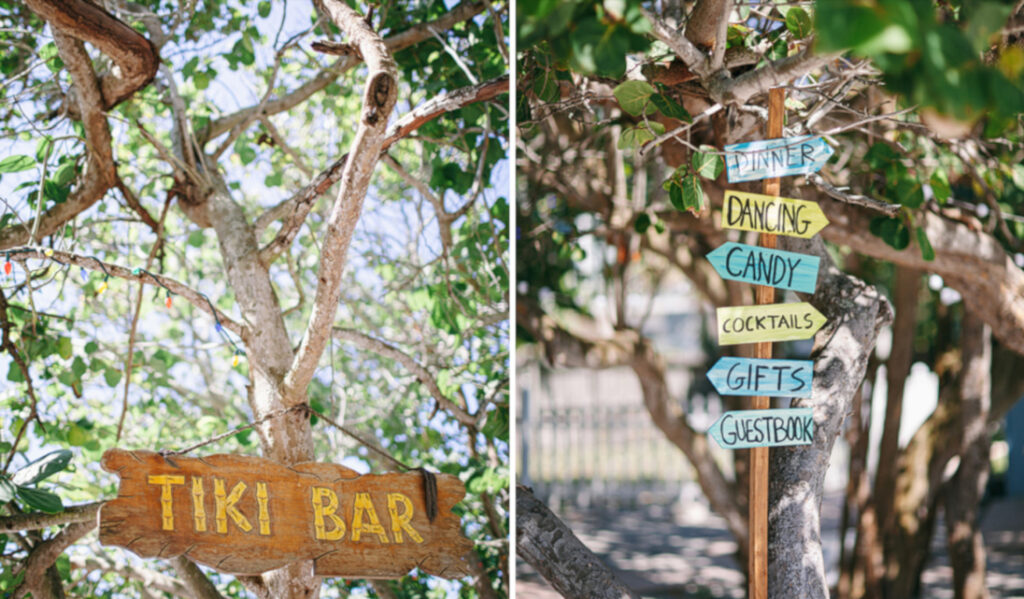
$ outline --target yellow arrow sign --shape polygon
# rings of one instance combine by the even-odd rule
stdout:
[[[807,339],[814,335],[826,322],[826,318],[807,302],[717,308],[717,326],[720,345],[727,345],[765,341],[778,341]]]
[[[773,234],[810,238],[830,223],[816,203],[802,200],[769,196],[760,194],[726,190],[722,215],[722,227],[727,228]]]

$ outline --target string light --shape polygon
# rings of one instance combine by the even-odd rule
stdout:
[[[215,331],[232,349],[232,367],[237,367],[246,353],[228,333],[219,318],[219,313],[208,296],[202,293],[196,293],[199,297],[205,300],[215,321]],[[68,257],[56,257],[53,248],[42,248],[24,247],[7,251],[3,268],[5,275],[10,275],[14,269],[10,259],[11,253],[37,254],[41,252],[45,257],[70,267]],[[164,283],[161,279],[149,271],[139,267],[133,267],[130,272],[133,276],[138,277],[148,275],[156,285],[164,289],[165,293],[164,304],[169,310],[172,306],[174,293]],[[95,291],[94,297],[98,297],[109,289],[109,281],[111,274],[107,269],[105,263],[94,256],[72,256],[72,258],[93,260],[104,274],[103,280]],[[89,269],[80,264],[80,276],[84,284],[89,282]],[[79,297],[79,303],[84,303],[85,295]]]

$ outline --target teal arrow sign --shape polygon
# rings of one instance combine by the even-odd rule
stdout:
[[[820,261],[819,257],[784,251],[756,247],[734,242],[727,242],[706,256],[716,270],[723,278],[809,293],[814,293]]]
[[[813,377],[813,360],[787,360],[722,357],[706,375],[720,395],[766,396],[786,397],[810,397]]]
[[[756,447],[774,447],[812,444],[814,428],[813,413],[812,408],[794,408],[790,409],[774,409],[733,411],[723,414],[709,429],[708,433],[723,449],[742,449]]]
[[[732,183],[777,177],[812,173],[820,170],[834,151],[818,136],[798,136],[800,137],[781,138],[728,145],[724,147],[728,181]]]

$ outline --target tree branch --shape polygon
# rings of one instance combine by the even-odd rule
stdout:
[[[53,34],[59,55],[67,68],[77,92],[78,111],[84,128],[87,159],[86,166],[65,202],[57,204],[35,218],[34,223],[12,225],[0,230],[0,249],[5,249],[39,240],[56,232],[59,228],[98,201],[116,182],[116,172],[113,159],[109,126],[102,108],[102,96],[90,59],[81,42],[54,29]]]
[[[170,561],[176,572],[186,587],[190,590],[191,594],[194,599],[224,599],[217,589],[209,579],[195,563],[188,559],[186,555],[180,555],[171,559]]]
[[[98,107],[108,110],[121,102],[152,81],[159,67],[159,57],[156,47],[146,38],[96,4],[85,0],[25,0],[30,9],[49,23],[54,30],[91,44],[113,60],[117,68],[103,75],[100,81],[102,93],[102,102]]]
[[[862,209],[820,196],[818,202],[831,224],[821,232],[824,238],[835,243],[848,246],[859,253],[939,275],[962,295],[965,301],[992,329],[993,335],[1013,351],[1024,355],[1024,337],[1014,332],[1024,330],[1024,274],[995,238],[961,223],[928,211],[919,211],[916,216],[916,225],[924,229],[936,254],[933,261],[925,261],[915,244],[899,251],[867,233],[872,215]]]
[[[711,71],[708,62],[708,57],[693,43],[684,35],[674,29],[661,19],[646,9],[641,7],[642,14],[651,23],[653,36],[667,45],[685,63],[689,70],[699,75],[703,78],[709,75]]]
[[[136,272],[128,268],[101,261],[95,258],[66,252],[24,247],[10,249],[10,260],[23,263],[29,259],[51,260],[60,264],[73,265],[95,272],[101,272],[112,277],[153,285],[161,285],[190,303],[201,311],[216,317],[224,328],[233,332],[243,338],[247,338],[248,330],[222,312],[213,307],[209,301],[195,290],[175,280],[165,276],[142,271]]]
[[[278,218],[287,218],[273,240],[260,250],[260,257],[264,264],[270,264],[290,246],[317,198],[324,193],[340,179],[348,157],[347,153],[322,172],[312,181],[291,197],[268,210],[258,217],[255,228],[261,230]],[[392,145],[437,116],[463,107],[471,103],[489,100],[508,90],[509,78],[505,76],[477,85],[459,89],[437,96],[404,115],[393,124],[382,144],[381,155]]]
[[[350,342],[359,347],[396,361],[416,376],[419,381],[426,387],[435,401],[453,414],[460,423],[470,427],[476,428],[477,424],[475,417],[456,403],[443,394],[432,374],[410,356],[393,346],[356,330],[338,327],[334,327],[333,333],[335,338]]]
[[[71,545],[88,533],[97,526],[97,521],[93,519],[85,522],[77,522],[70,524],[51,539],[40,543],[34,547],[24,562],[23,575],[23,583],[14,590],[13,596],[17,599],[21,599],[31,592],[35,593],[39,586],[46,583],[45,578],[46,571],[52,566],[60,555]]]
[[[438,30],[446,30],[458,23],[465,21],[482,12],[485,8],[484,2],[463,2],[444,15],[433,21],[420,24],[388,37],[383,43],[392,54],[432,37],[431,28]],[[264,104],[259,114],[264,115],[271,115],[291,109],[326,87],[342,74],[357,66],[361,61],[354,56],[344,56],[319,73],[310,81],[289,93]],[[217,119],[197,134],[197,138],[203,143],[228,131],[258,112],[259,106],[252,106]]]
[[[0,517],[0,533],[6,533],[27,530],[39,530],[54,526],[73,523],[85,522],[96,519],[98,511],[104,502],[95,502],[91,503],[66,507],[63,511],[55,514],[37,513],[27,513],[15,514],[10,516]]]
[[[623,583],[599,558],[582,543],[564,523],[533,495],[529,488],[519,485],[516,490],[516,549],[519,556],[536,569],[555,590],[565,597],[585,597],[599,599],[621,599],[625,597],[636,599],[637,595]]]
[[[114,573],[126,580],[135,580],[141,582],[144,589],[166,593],[176,596],[190,596],[190,591],[180,580],[157,571],[135,565],[119,566],[101,555],[92,555],[87,557],[74,556],[70,558],[72,567],[89,571],[94,571]],[[150,593],[149,596],[156,597],[158,593]]]
[[[839,52],[820,55],[814,54],[812,48],[813,44],[809,44],[807,48],[799,54],[777,60],[757,69],[742,74],[733,79],[713,81],[707,88],[713,99],[720,103],[744,104],[752,97],[765,93],[771,88],[785,85],[792,81],[828,64],[843,54]]]
[[[375,166],[382,152],[387,122],[396,102],[398,82],[397,67],[386,46],[361,15],[339,0],[322,0],[322,7],[360,50],[368,66],[368,76],[359,123],[341,176],[339,192],[327,221],[327,232],[323,244],[317,287],[306,331],[284,382],[285,400],[293,404],[305,401],[305,393],[328,339],[341,294],[340,283],[353,233],[359,219],[363,202]]]

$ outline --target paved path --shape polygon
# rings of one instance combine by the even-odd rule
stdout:
[[[626,584],[645,597],[691,599],[741,599],[745,597],[744,580],[733,558],[736,547],[722,520],[697,503],[684,510],[655,506],[619,511],[597,509],[560,514],[585,544],[616,570]],[[994,500],[984,511],[982,525],[988,551],[988,582],[992,599],[1024,599],[1024,498]],[[940,524],[933,545],[933,553],[923,577],[923,597],[930,599],[953,599],[952,573],[944,547],[945,532]],[[826,564],[833,568],[838,561],[838,517],[842,499],[840,495],[829,495],[823,503],[823,549]],[[558,595],[527,565],[517,562],[517,599],[558,599]],[[833,571],[828,578],[834,583],[838,574]]]

